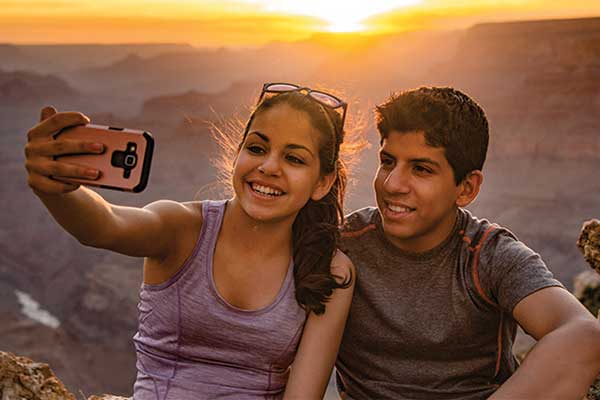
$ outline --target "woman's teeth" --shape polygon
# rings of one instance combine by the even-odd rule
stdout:
[[[263,194],[274,196],[279,196],[283,194],[283,192],[269,187],[253,183],[252,182],[251,187],[255,192],[257,192]]]

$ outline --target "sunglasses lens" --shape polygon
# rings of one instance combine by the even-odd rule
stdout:
[[[269,84],[265,89],[266,91],[273,92],[284,92],[297,90],[299,87],[295,85],[289,84]]]
[[[341,101],[330,95],[322,92],[316,91],[311,91],[310,96],[319,102],[332,108],[336,108],[340,106],[341,105]]]

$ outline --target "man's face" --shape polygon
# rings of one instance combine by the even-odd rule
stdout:
[[[413,252],[422,252],[433,248],[442,242],[451,232],[455,223],[457,206],[456,202],[461,189],[460,185],[455,184],[453,171],[444,154],[444,149],[428,145],[422,132],[399,133],[393,130],[383,142],[380,151],[379,166],[374,182],[377,204],[382,217],[383,227],[386,237],[400,249]]]

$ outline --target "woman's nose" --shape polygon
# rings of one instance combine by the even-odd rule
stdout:
[[[259,172],[263,173],[267,175],[271,175],[275,176],[280,174],[281,170],[280,160],[277,156],[273,155],[264,159],[263,163],[258,167]]]

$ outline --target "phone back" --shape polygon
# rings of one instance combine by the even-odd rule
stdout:
[[[56,157],[55,159],[70,163],[97,169],[102,173],[97,180],[78,179],[65,177],[53,177],[59,180],[111,189],[135,192],[141,192],[146,186],[148,181],[154,144],[151,134],[145,131],[112,127],[88,124],[72,127],[56,133],[54,138],[83,140],[97,142],[104,144],[105,150],[102,154],[72,154]]]

